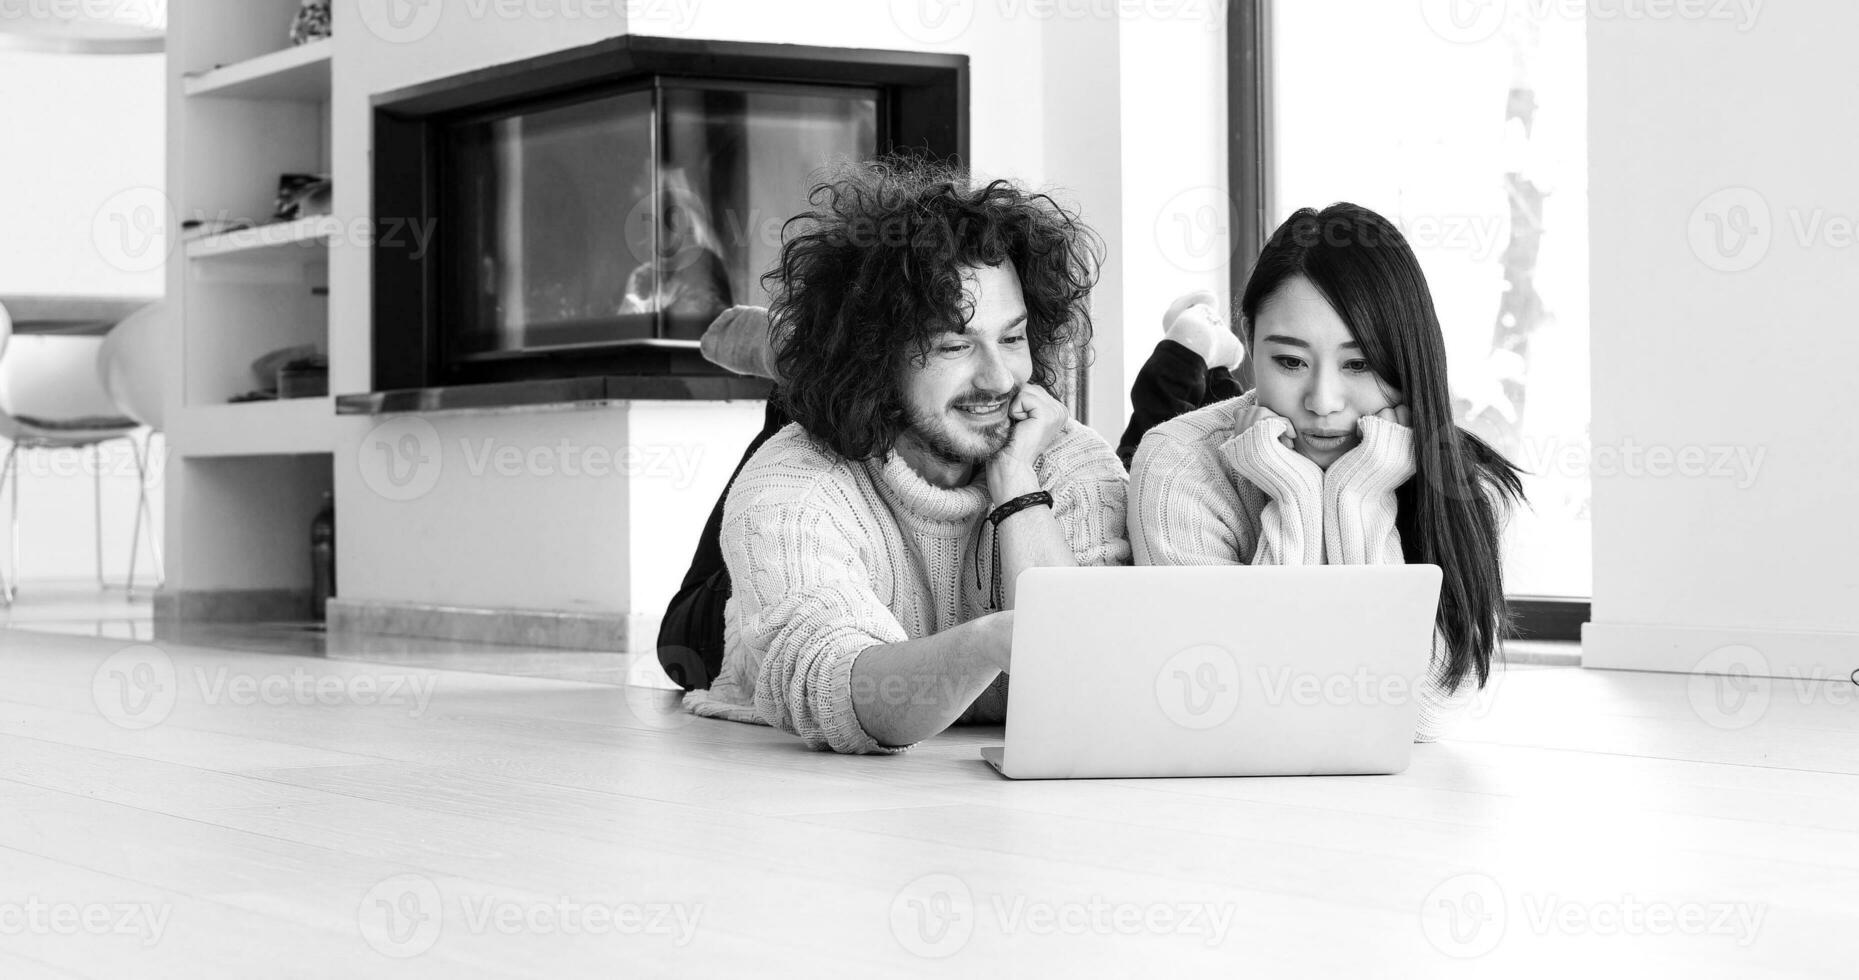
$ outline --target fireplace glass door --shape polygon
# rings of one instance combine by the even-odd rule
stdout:
[[[692,345],[715,315],[730,305],[767,303],[759,277],[777,261],[784,221],[807,209],[807,192],[821,169],[840,161],[870,158],[878,152],[881,97],[877,88],[703,81],[660,77],[645,85],[456,120],[440,139],[439,183],[440,257],[441,342],[444,359],[456,368],[479,362],[609,348]]]

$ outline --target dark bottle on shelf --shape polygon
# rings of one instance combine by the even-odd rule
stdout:
[[[326,620],[326,601],[335,594],[335,512],[332,492],[326,491],[323,495],[323,506],[313,520],[311,530],[312,577],[312,619],[319,621]]]

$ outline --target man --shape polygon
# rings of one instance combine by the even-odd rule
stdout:
[[[782,407],[795,422],[769,437],[739,471],[725,499],[719,539],[729,578],[722,665],[709,689],[688,693],[685,705],[696,714],[768,723],[801,736],[810,747],[855,752],[897,751],[961,721],[998,722],[1004,718],[1016,575],[1028,567],[1127,564],[1124,469],[1111,448],[1048,392],[1073,351],[1088,349],[1088,298],[1098,264],[1092,236],[1051,200],[1000,181],[973,188],[954,176],[864,163],[815,188],[805,228],[784,244],[779,265],[768,277]]]

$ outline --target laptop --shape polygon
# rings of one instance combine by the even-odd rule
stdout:
[[[1429,669],[1441,574],[1437,565],[1034,568],[1018,578],[1005,746],[984,748],[981,755],[1003,775],[1013,779],[1378,774],[1398,773],[1408,766],[1418,715],[1417,688]]]

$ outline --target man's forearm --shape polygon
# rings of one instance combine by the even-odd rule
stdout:
[[[1016,608],[1017,576],[1025,569],[1039,567],[1073,567],[1078,563],[1052,506],[1034,506],[1008,516],[995,530],[999,543],[1000,571],[1006,610]],[[1039,483],[1031,468],[1020,467],[1006,470],[990,470],[989,483],[993,506],[998,506],[1020,495],[1041,490]]]
[[[1009,664],[1012,622],[1010,613],[994,613],[926,637],[864,649],[854,661],[851,672],[852,698],[858,723],[872,737],[885,746],[906,746],[945,731]]]

